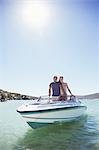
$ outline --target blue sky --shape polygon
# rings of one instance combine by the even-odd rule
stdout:
[[[63,75],[65,80],[68,84],[74,94],[83,94],[81,95],[97,92],[99,91],[99,44],[99,2],[94,0],[64,0],[5,0],[0,1],[0,71],[0,88],[5,90],[27,94],[36,96],[41,95],[48,95],[48,86],[52,79],[54,75],[58,76]]]

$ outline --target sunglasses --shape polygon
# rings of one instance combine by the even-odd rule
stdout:
[[[62,79],[63,79],[63,77],[59,77]]]

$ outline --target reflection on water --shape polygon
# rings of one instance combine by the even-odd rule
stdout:
[[[83,116],[78,120],[70,122],[67,123],[50,125],[46,127],[37,129],[35,130],[31,129],[27,131],[26,135],[18,141],[17,146],[14,147],[14,149],[21,150],[29,149],[38,150],[80,150],[89,150],[87,149],[94,150],[98,150],[99,144],[97,144],[97,141],[99,141],[99,135],[98,137],[99,131],[98,132],[97,129],[96,125],[93,126],[93,124],[87,124],[87,121],[90,120],[90,123],[92,118],[88,118],[88,116]]]

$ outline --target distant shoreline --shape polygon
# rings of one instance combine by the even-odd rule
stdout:
[[[24,94],[16,93],[5,91],[1,89],[0,90],[0,100],[1,102],[9,100],[34,100],[38,98],[38,97],[26,95]],[[92,93],[94,94],[84,95],[77,95],[75,96],[79,99],[99,99],[99,93]]]
[[[94,94],[83,95],[79,96],[81,95],[76,96],[80,99],[99,99],[99,93],[92,93]]]
[[[1,102],[9,100],[34,100],[38,98],[34,96],[25,95],[25,94],[16,93],[5,91],[1,89],[0,90],[0,100]]]

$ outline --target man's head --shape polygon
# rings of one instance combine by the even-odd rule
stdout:
[[[57,78],[58,80],[57,76],[54,76],[53,79],[54,82],[57,82]]]

